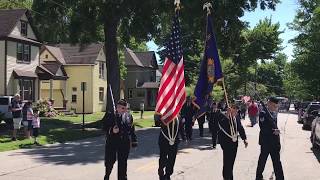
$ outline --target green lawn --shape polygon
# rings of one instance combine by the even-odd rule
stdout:
[[[39,140],[40,144],[50,144],[59,142],[62,143],[68,141],[72,141],[102,135],[103,133],[101,130],[102,124],[101,120],[104,115],[104,112],[98,112],[100,113],[89,114],[85,115],[85,120],[86,128],[84,132],[82,129],[82,115],[68,116],[59,116],[52,118],[41,118],[41,124]],[[19,136],[17,141],[10,141],[10,132],[6,128],[4,124],[0,124],[0,152],[5,151],[23,148],[30,148],[34,147],[32,139],[24,139],[23,129],[19,131]],[[134,118],[134,122],[137,128],[150,127],[154,125],[153,118],[154,111],[145,111],[144,114],[143,119],[140,119],[140,112],[132,112]]]
[[[154,125],[154,111],[145,111],[143,115],[143,119],[141,119],[140,112],[141,111],[134,111],[132,112],[131,112],[133,116],[134,122],[134,123],[138,128],[151,127]]]

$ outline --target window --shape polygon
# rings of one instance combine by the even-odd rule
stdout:
[[[105,79],[105,63],[103,62],[99,62],[99,78],[101,79]]]
[[[17,61],[19,62],[30,63],[31,59],[31,49],[30,45],[27,44],[17,43]]]
[[[130,89],[128,91],[128,98],[133,98],[133,91],[134,90]]]
[[[75,92],[77,91],[77,87],[72,87],[72,91]]]
[[[9,105],[9,98],[7,97],[3,98],[0,98],[0,105]]]
[[[45,58],[48,59],[48,54],[47,55],[46,53]]]
[[[28,23],[25,21],[21,21],[21,35],[26,36],[27,36]]]
[[[24,51],[23,56],[23,60],[27,62],[30,62],[30,45],[23,44],[25,45],[23,46],[24,48],[23,47]]]
[[[21,79],[19,79],[19,84],[20,96],[21,96],[23,100],[34,100],[33,89],[34,89],[33,86],[34,85],[33,80]]]
[[[77,101],[77,95],[73,94],[72,97],[72,103],[76,103]]]
[[[17,60],[22,61],[23,57],[23,44],[19,43],[17,43]]]
[[[145,91],[143,90],[137,90],[137,97],[145,97]]]
[[[99,87],[99,101],[102,102],[104,101],[104,88],[103,87]]]

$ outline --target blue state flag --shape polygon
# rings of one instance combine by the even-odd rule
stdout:
[[[223,78],[223,75],[220,61],[215,38],[213,31],[212,19],[210,15],[208,15],[207,18],[207,24],[206,45],[203,59],[201,63],[200,72],[197,84],[196,85],[194,93],[196,98],[195,101],[199,109],[197,118],[198,117],[203,116],[206,111],[206,107],[209,96],[212,91],[213,87],[215,83]]]

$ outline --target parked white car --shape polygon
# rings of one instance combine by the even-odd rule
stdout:
[[[0,124],[2,120],[11,119],[12,117],[12,112],[10,111],[11,101],[12,101],[14,97],[12,96],[0,96],[0,115],[1,113],[3,117],[2,117],[3,119],[0,118]]]

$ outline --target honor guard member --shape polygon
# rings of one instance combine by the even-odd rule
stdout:
[[[242,125],[239,117],[237,114],[238,107],[235,105],[231,105],[228,109],[226,115],[222,113],[217,114],[214,122],[213,129],[213,139],[216,139],[217,135],[218,137],[218,141],[223,151],[223,176],[224,180],[233,180],[233,168],[237,152],[238,144],[238,134],[239,132],[240,136],[244,143],[247,148],[248,144],[245,131]],[[213,143],[213,147],[215,148],[216,144],[215,140]]]
[[[204,130],[203,126],[205,122],[206,115],[204,113],[203,115],[197,118],[198,123],[199,127],[199,136],[202,137],[203,137],[203,128]]]
[[[105,175],[104,180],[109,180],[115,161],[118,160],[118,180],[127,180],[127,161],[130,149],[130,147],[134,147],[137,146],[137,141],[136,136],[134,131],[133,120],[132,115],[127,112],[127,103],[123,98],[117,102],[116,109],[115,113],[108,113],[107,117],[104,122],[104,129],[106,132],[105,157]]]
[[[220,116],[218,115],[222,112],[218,109],[217,103],[216,105],[216,102],[212,102],[211,107],[211,108],[207,113],[207,117],[209,129],[212,136],[212,142],[215,149],[217,138],[216,134],[214,138],[213,128],[216,121],[219,121],[216,119]]]
[[[185,125],[185,129],[186,137],[188,141],[192,140],[193,124],[194,126],[195,117],[194,117],[196,113],[196,107],[194,105],[190,96],[189,95],[186,99],[186,101],[182,108],[181,113],[181,117],[185,119],[184,121]]]
[[[159,178],[159,180],[170,180],[170,176],[173,174],[176,157],[178,149],[179,138],[176,137],[179,126],[178,121],[179,120],[175,119],[175,123],[169,123],[168,127],[162,123],[160,115],[156,115],[156,120],[159,122],[161,129],[159,136],[158,143],[160,151],[159,164],[158,172]]]
[[[260,134],[259,135],[259,143],[261,147],[261,150],[258,162],[257,170],[256,175],[256,180],[263,180],[263,173],[267,159],[270,153],[273,164],[274,172],[277,180],[283,180],[284,176],[282,166],[280,159],[280,151],[281,147],[280,140],[280,135],[279,137],[280,131],[277,125],[277,112],[278,104],[279,100],[275,97],[270,97],[267,103],[267,108],[262,101],[261,103],[262,107],[259,117]]]

